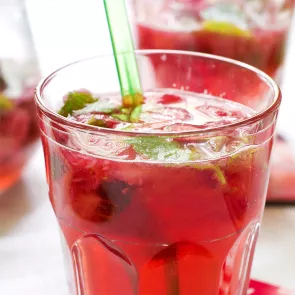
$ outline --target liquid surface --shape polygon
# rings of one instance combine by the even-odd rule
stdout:
[[[120,107],[121,101],[121,97],[99,97],[98,101],[87,106],[80,110],[74,111],[73,115],[69,119],[88,124],[87,123],[92,115],[97,119],[108,121],[112,120],[113,124],[110,128],[119,130],[145,132],[167,132],[191,130],[198,130],[226,125],[248,118],[255,112],[245,107],[240,104],[228,101],[224,99],[212,97],[208,95],[197,95],[192,93],[188,95],[188,91],[183,98],[184,92],[173,90],[163,90],[160,92],[149,92],[145,93],[146,98],[139,119],[138,123],[123,122],[117,119],[107,115],[102,111],[98,110],[102,105],[105,108],[113,108]]]
[[[206,130],[213,127],[219,127],[240,121],[254,115],[254,111],[239,104],[222,99],[204,95],[186,94],[185,99],[182,91],[166,90],[162,92],[151,92],[145,93],[146,99],[142,107],[142,111],[136,123],[125,122],[117,118],[115,110],[114,114],[107,114],[102,110],[120,108],[121,101],[120,97],[100,97],[97,102],[89,104],[84,108],[73,112],[67,119],[91,125],[93,120],[99,121],[101,126],[122,131],[147,132],[152,136],[142,136],[130,138],[118,137],[105,138],[85,133],[79,133],[72,137],[68,144],[72,148],[77,148],[95,155],[115,156],[119,159],[138,160],[185,161],[218,157],[242,147],[245,145],[244,139],[239,134],[248,131],[252,128],[244,127],[234,135],[211,138],[205,137],[196,143],[192,137],[181,138],[170,138],[153,136],[153,132],[174,132]]]

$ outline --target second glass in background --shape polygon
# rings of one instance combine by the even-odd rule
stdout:
[[[39,78],[39,70],[30,29],[26,12],[24,1],[20,0],[5,0],[0,2],[0,36],[1,40],[0,53],[0,194],[10,187],[18,180],[21,175],[22,170],[32,152],[33,144],[38,137],[37,119],[34,102],[34,90]]]
[[[140,49],[169,49],[195,51],[218,55],[235,59],[252,65],[262,70],[273,78],[279,79],[284,59],[288,33],[292,18],[294,4],[293,0],[274,1],[252,0],[248,1],[242,0],[211,1],[207,0],[159,0],[155,1],[145,0],[134,0],[135,11]]]

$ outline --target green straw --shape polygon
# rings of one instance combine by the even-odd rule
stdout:
[[[133,96],[137,93],[141,93],[141,87],[139,73],[136,58],[134,51],[134,47],[126,8],[125,4],[125,0],[104,0],[104,4],[108,23],[109,29],[117,70],[120,86],[122,97],[129,95]]]

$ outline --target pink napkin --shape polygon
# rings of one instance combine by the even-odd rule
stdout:
[[[272,156],[272,162],[270,178],[267,197],[267,202],[295,202],[295,159],[294,152],[291,145],[282,137],[278,136],[274,145]]]
[[[247,295],[295,295],[295,291],[290,290],[280,287],[276,286],[266,283],[254,280],[251,280],[250,285],[248,290]]]

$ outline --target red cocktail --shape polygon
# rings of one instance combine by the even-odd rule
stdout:
[[[37,90],[37,100],[50,196],[51,201],[65,240],[65,249],[71,259],[68,272],[73,294],[103,295],[130,294],[151,295],[216,294],[244,294],[247,289],[252,258],[264,205],[269,172],[269,161],[275,122],[280,99],[278,87],[262,73],[245,65],[213,56],[168,52],[143,52],[138,53],[139,64],[144,84],[144,97],[138,94],[132,99],[128,97],[121,98],[112,86],[112,81],[116,82],[116,73],[111,56],[87,60],[68,66],[46,79]],[[232,77],[240,81],[239,88],[227,94],[220,84],[220,96],[212,96],[207,88],[197,92],[181,90],[168,83],[160,89],[154,79],[155,75],[150,64],[155,59],[163,60],[162,55],[166,56],[165,60],[178,57],[189,58],[196,64],[215,64],[216,76],[226,66],[242,76]],[[243,85],[252,73],[251,82],[257,85],[255,95]],[[175,71],[171,74],[175,79],[184,73]],[[244,98],[239,104],[241,88],[244,92]],[[109,65],[108,71],[102,71],[103,67],[97,65]],[[251,96],[247,105],[247,94]]]
[[[288,33],[293,11],[294,1],[280,1],[282,2],[257,0],[249,1],[219,1],[215,2],[203,0],[196,1],[192,0],[187,1],[179,0],[161,0],[157,1],[143,0],[136,0],[134,3],[138,28],[139,49],[162,49],[185,50],[214,54],[235,59],[252,65],[262,70],[271,76],[278,78],[279,70],[283,64]]]
[[[32,152],[33,145],[38,137],[39,135],[36,110],[34,100],[34,92],[32,86],[31,88],[23,89],[21,96],[10,98],[5,94],[4,89],[0,90],[0,169],[0,193],[8,188],[19,179],[23,168]]]
[[[26,6],[24,1],[12,1],[1,1],[0,6],[0,37],[1,41],[0,54],[0,195],[17,181],[20,177],[23,169],[33,151],[33,145],[36,141],[39,134],[36,111],[34,101],[34,89],[40,76],[39,71],[38,64],[26,11]]]

